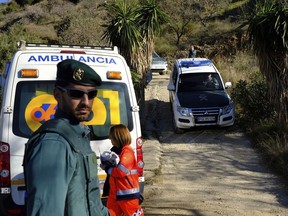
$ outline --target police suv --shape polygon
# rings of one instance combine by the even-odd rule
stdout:
[[[211,125],[226,126],[230,126],[234,124],[235,116],[235,109],[232,101],[225,89],[232,87],[231,82],[226,82],[225,85],[219,72],[211,60],[204,58],[187,58],[185,59],[177,59],[174,63],[173,69],[170,75],[170,80],[168,84],[169,96],[173,113],[173,121],[175,132],[183,132],[183,129],[188,129],[197,126],[207,126]]]
[[[50,45],[26,43],[24,40],[18,43],[18,49],[11,60],[6,64],[6,68],[0,78],[2,97],[2,102],[0,120],[0,216],[24,215],[25,193],[25,185],[22,166],[25,143],[31,134],[36,130],[45,122],[54,117],[55,112],[57,108],[57,103],[53,96],[53,90],[56,77],[57,63],[65,59],[74,59],[86,63],[91,67],[101,76],[102,84],[98,89],[98,93],[93,105],[94,118],[87,123],[92,130],[91,146],[98,156],[105,151],[109,151],[112,145],[108,137],[109,130],[112,125],[121,124],[127,125],[130,131],[132,140],[131,146],[134,150],[138,165],[139,177],[141,192],[144,188],[142,142],[141,133],[139,111],[129,68],[125,60],[118,52],[117,47],[109,47]],[[101,170],[99,165],[99,178],[102,188],[106,177],[105,171]]]

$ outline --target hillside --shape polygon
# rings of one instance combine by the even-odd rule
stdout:
[[[0,55],[1,59],[0,64],[2,71],[7,59],[9,59],[16,48],[16,42],[22,39],[35,43],[46,43],[88,45],[109,45],[101,39],[104,30],[103,25],[106,19],[105,11],[99,7],[105,0],[96,1],[91,0],[73,1],[79,3],[75,4],[64,0],[43,0],[38,3],[21,7],[14,2],[0,5],[1,14],[0,17],[0,38],[2,42]],[[186,1],[169,1],[159,1],[163,6],[163,10],[170,16],[170,23],[162,25],[162,34],[158,35],[155,44],[155,49],[162,55],[167,58],[170,62],[175,58],[186,56],[191,43],[194,43],[198,51],[198,55],[207,57],[212,59],[221,56],[228,56],[235,55],[236,52],[246,47],[246,38],[243,30],[235,29],[243,22],[243,6],[248,1],[234,1],[228,4],[224,1],[214,1],[203,3],[196,3],[199,1],[192,1],[186,4],[181,4]],[[180,42],[176,45],[176,32],[171,30],[171,26],[182,25],[180,24],[190,18],[190,23],[181,38]],[[187,8],[184,7],[191,7],[191,14],[188,9],[181,18],[179,14]],[[179,16],[175,11],[175,3],[179,4],[177,8]],[[213,7],[217,7],[220,10],[215,11]],[[176,19],[178,23],[173,23]],[[168,3],[168,7],[164,6]]]

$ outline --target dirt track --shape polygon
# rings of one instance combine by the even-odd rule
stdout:
[[[250,142],[241,131],[233,127],[227,130],[219,128],[205,128],[190,130],[183,134],[174,134],[172,127],[172,114],[170,108],[167,88],[168,80],[168,75],[161,76],[153,73],[153,79],[146,89],[146,120],[142,127],[145,140],[144,145],[145,177],[146,177],[144,209],[146,215],[180,215],[211,216],[216,215],[239,216],[281,216],[288,215],[288,197],[287,188],[284,184],[284,180],[272,174],[261,162],[257,154],[251,147]]]

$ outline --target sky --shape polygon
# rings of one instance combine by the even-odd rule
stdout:
[[[12,1],[10,0],[0,0],[0,3],[6,3]]]

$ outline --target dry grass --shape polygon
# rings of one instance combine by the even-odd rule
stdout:
[[[26,25],[25,28],[26,32],[29,34],[37,36],[41,38],[45,38],[55,40],[57,39],[57,35],[54,29],[54,26],[52,25],[48,25],[42,26],[31,23],[31,24]]]
[[[207,28],[206,32],[211,36],[215,35],[217,33],[226,33],[231,31],[235,29],[236,26],[232,24],[231,23],[229,20],[215,20],[215,21],[207,23],[206,30]]]
[[[288,135],[286,131],[280,129],[276,126],[266,126],[262,125],[255,129],[249,134],[254,141],[256,147],[260,152],[266,164],[271,167],[280,175],[288,176],[288,165],[287,167],[288,159],[287,157],[288,153]]]
[[[257,64],[257,60],[256,60],[255,56],[248,52],[239,52],[234,56],[229,59],[226,59],[218,60],[216,64],[217,67],[221,73],[222,77],[223,77],[224,81],[229,81],[235,84],[240,80],[244,80],[248,81],[251,74],[256,72],[260,70]]]

